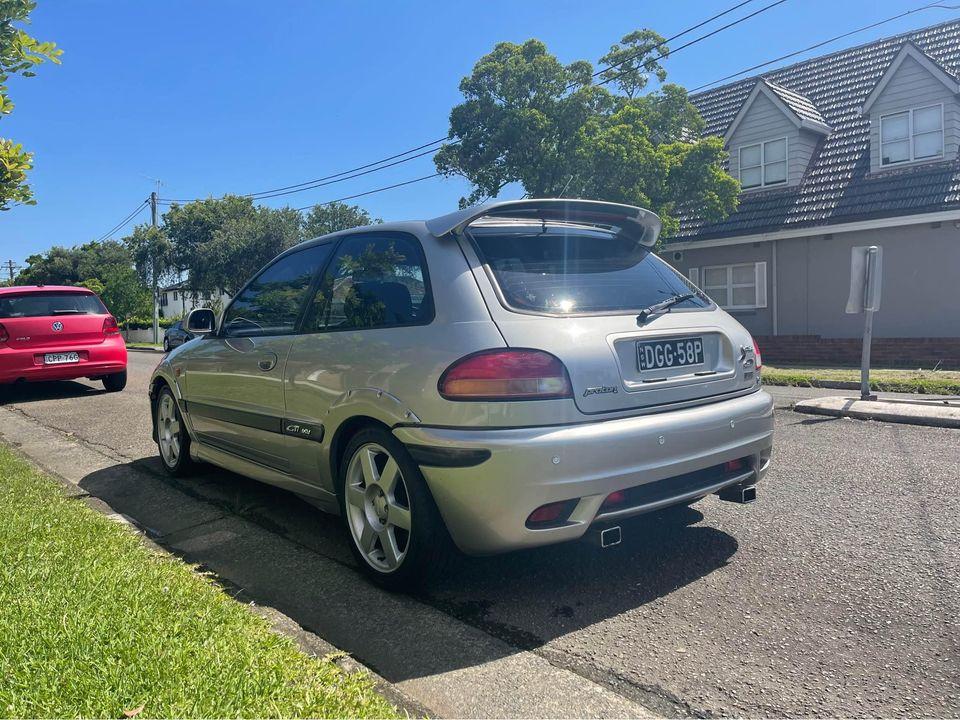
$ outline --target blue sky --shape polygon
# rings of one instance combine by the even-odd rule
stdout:
[[[33,34],[63,47],[63,65],[42,67],[38,77],[9,83],[16,110],[0,124],[1,136],[14,138],[36,153],[32,182],[39,205],[16,208],[0,216],[0,261],[23,262],[26,256],[58,244],[70,246],[101,237],[151,192],[151,178],[162,178],[161,196],[180,199],[260,191],[327,175],[399,152],[446,134],[449,109],[459,101],[458,82],[496,42],[540,38],[564,63],[583,58],[595,63],[622,34],[647,26],[669,36],[735,4],[734,0],[673,1],[583,0],[456,2],[326,2],[303,0],[162,0],[150,3],[125,0],[40,0],[32,25]],[[789,0],[781,5],[671,57],[666,64],[670,81],[692,87],[925,3],[920,0]],[[355,200],[385,220],[427,217],[451,211],[468,188],[462,181],[437,179]],[[433,163],[426,157],[371,175],[268,202],[299,207],[430,174]],[[818,50],[815,55],[958,17],[959,12],[933,8]],[[690,37],[765,5],[769,0],[755,1]]]

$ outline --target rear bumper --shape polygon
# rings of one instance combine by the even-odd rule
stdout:
[[[97,377],[124,371],[127,365],[127,350],[123,340],[119,335],[96,344],[50,348],[0,348],[0,383],[65,380],[89,377]],[[77,352],[80,356],[80,362],[60,365],[43,365],[43,356],[45,352]]]
[[[750,484],[759,481],[767,470],[773,441],[773,402],[763,390],[745,396],[703,406],[630,418],[568,426],[498,430],[395,427],[394,434],[405,444],[419,446],[416,455],[424,457],[423,448],[431,448],[449,456],[474,457],[480,463],[465,467],[441,467],[420,462],[422,470],[455,543],[468,554],[487,554],[581,538],[593,522],[606,522],[693,499],[734,483]],[[565,525],[534,530],[525,526],[528,515],[543,504],[566,500],[577,500]],[[629,489],[631,501],[624,510],[600,509],[610,492]],[[727,461],[747,458],[745,470],[727,475],[715,471]]]

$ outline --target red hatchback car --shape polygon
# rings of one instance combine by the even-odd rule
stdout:
[[[127,350],[116,321],[96,294],[86,288],[67,286],[14,286],[0,289],[0,385],[24,381],[70,380],[83,377],[102,381],[107,391],[121,391],[126,383]]]

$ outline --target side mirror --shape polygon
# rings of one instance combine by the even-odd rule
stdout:
[[[189,312],[183,322],[183,326],[190,332],[197,335],[205,335],[213,333],[216,328],[216,318],[214,312],[208,308],[197,308]]]

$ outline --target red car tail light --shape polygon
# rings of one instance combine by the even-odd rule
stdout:
[[[762,368],[762,360],[760,350],[755,339],[751,338],[753,341],[753,345],[755,356],[755,366],[758,373]]]
[[[2,323],[0,323],[0,343],[6,343],[9,339],[9,334],[8,332]]]
[[[116,319],[111,315],[103,319],[102,331],[104,335],[110,335],[119,334],[120,331]]]
[[[539,350],[519,349],[497,349],[484,351],[467,356],[455,362],[443,373],[438,384],[439,393],[445,398],[452,400],[532,400],[566,398],[572,397],[572,388],[566,369],[560,360],[551,354]]]

